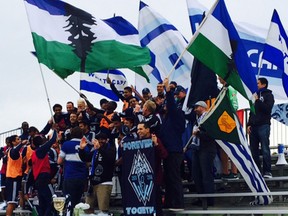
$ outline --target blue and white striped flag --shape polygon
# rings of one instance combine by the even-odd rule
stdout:
[[[223,88],[218,97],[215,103],[215,106],[212,107],[200,123],[200,127],[204,128],[210,136],[214,138],[215,140],[226,153],[236,166],[247,184],[252,192],[269,192],[269,189],[266,184],[256,164],[253,159],[242,127],[227,95],[227,88]],[[272,196],[263,195],[261,196],[257,196],[255,200],[250,204],[255,205],[266,205],[270,204],[273,200]]]
[[[151,61],[149,65],[142,66],[143,70],[148,74],[152,74],[156,79],[159,82],[169,75],[169,73],[174,65],[178,58],[185,49],[187,45],[187,42],[178,30],[164,18],[159,14],[153,10],[147,5],[141,1],[140,1],[138,30],[140,38],[140,42],[142,47],[149,47],[151,54]],[[190,74],[193,60],[193,56],[189,53],[185,52],[179,63],[176,66],[175,71],[171,75],[169,79],[175,81],[187,89],[190,84]]]
[[[80,90],[83,90],[100,94],[110,99],[115,101],[119,101],[119,98],[115,95],[111,89],[109,84],[107,82],[107,72],[109,71],[101,71],[99,72],[91,73],[87,74],[85,73],[81,73],[80,82]],[[109,76],[112,82],[119,91],[124,91],[124,87],[128,86],[127,85],[127,81],[125,76],[121,71],[117,70],[110,70],[109,72]]]
[[[263,59],[267,60],[278,67],[283,71],[282,76],[282,84],[287,98],[288,94],[288,51],[287,47],[288,43],[288,39],[285,31],[283,27],[278,14],[276,10],[274,8],[274,10],[268,34],[264,48],[263,55]]]
[[[262,66],[261,65],[262,52],[264,47],[267,31],[257,26],[252,25],[248,23],[235,22],[234,24],[243,43],[246,49],[254,71],[256,77],[260,68],[258,67],[262,67],[260,76],[269,79],[269,87],[273,92],[274,98],[277,100],[283,100],[288,99],[282,85],[282,77],[283,71],[272,62],[263,59]],[[192,32],[194,34],[197,28],[200,24],[202,20],[202,16],[204,12],[208,12],[208,9],[204,6],[197,0],[186,0]]]
[[[205,7],[196,0],[186,0],[189,17],[191,27],[193,35],[195,33],[203,19],[203,13],[208,11],[206,7]]]

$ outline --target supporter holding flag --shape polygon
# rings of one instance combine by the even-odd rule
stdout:
[[[254,110],[253,104],[254,100],[252,96],[257,90],[256,79],[249,59],[245,48],[233,24],[225,5],[224,0],[218,0],[209,12],[203,21],[202,24],[196,32],[191,40],[187,50],[192,53],[195,57],[222,78],[230,85],[234,88],[247,99],[250,101],[251,109]],[[215,31],[211,31],[212,28]]]

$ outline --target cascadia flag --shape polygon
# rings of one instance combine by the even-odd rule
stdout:
[[[232,22],[225,5],[224,0],[219,0],[215,7],[211,9],[211,12],[207,14],[207,19],[205,19],[203,24],[196,32],[187,49],[199,60],[209,68],[225,80],[248,100],[252,100],[252,96],[257,90],[257,82],[249,59],[245,48]]]
[[[113,26],[106,22],[96,18],[90,14],[73,6],[61,1],[49,0],[25,0],[25,4],[32,33],[33,40],[39,62],[44,64],[59,75],[60,77],[64,78],[76,71],[85,72],[89,73],[106,69],[125,68],[130,68],[144,65],[150,62],[150,54],[148,48],[140,47],[138,38],[138,44],[131,40],[131,34],[129,29],[126,31],[118,31],[117,24]],[[138,37],[137,31],[133,34]],[[143,72],[141,75],[148,77]],[[120,26],[122,30],[125,26]],[[126,27],[129,28],[128,24]]]
[[[287,96],[283,87],[282,78],[283,70],[279,69],[274,63],[262,58],[263,51],[266,37],[267,33],[266,29],[261,28],[258,26],[253,25],[249,23],[238,22],[234,22],[235,27],[245,47],[254,71],[255,76],[258,76],[259,68],[261,68],[260,76],[269,79],[269,89],[272,90],[275,100],[286,100]],[[194,34],[201,23],[204,11],[207,15],[208,9],[203,6],[198,0],[186,0],[189,15],[190,23],[193,34]]]
[[[167,77],[181,54],[187,46],[187,42],[178,30],[167,20],[144,3],[140,1],[138,28],[139,32],[141,46],[149,48],[151,53],[151,61],[149,65],[143,66],[143,70],[148,74],[152,74],[149,76],[154,76],[158,82],[160,82]],[[186,88],[190,85],[190,74],[192,65],[193,57],[189,52],[185,52],[175,68],[169,79],[175,81],[179,84]]]
[[[226,153],[236,166],[239,171],[252,192],[269,192],[269,189],[266,184],[258,168],[253,159],[242,127],[227,95],[227,88],[223,88],[216,100],[215,104],[209,111],[200,123],[200,127],[207,131],[208,134],[215,139],[215,140]],[[255,201],[251,204],[265,205],[270,204],[273,200],[271,196],[258,196]]]
[[[288,39],[285,31],[281,22],[278,14],[276,10],[274,10],[272,17],[270,26],[263,53],[263,59],[267,60],[275,65],[283,71],[282,76],[282,82],[286,95],[287,98],[288,94],[288,51],[287,47],[288,43]]]
[[[108,71],[99,71],[101,72],[89,73],[81,73],[80,82],[80,90],[83,90],[95,93],[97,93],[115,101],[119,101],[119,99],[111,89],[109,84],[107,84],[107,75]],[[126,77],[121,71],[117,70],[109,70],[109,76],[111,80],[119,91],[124,91],[124,87],[128,86],[127,85],[127,82]]]

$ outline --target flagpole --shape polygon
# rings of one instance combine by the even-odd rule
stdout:
[[[50,113],[52,117],[54,123],[55,123],[55,119],[54,119],[52,110],[50,101],[47,88],[43,73],[43,72],[40,62],[38,62],[38,63],[40,70],[41,75],[44,87],[47,100],[50,111]]]
[[[39,61],[38,57],[37,56],[38,63],[40,70],[41,75],[44,86],[45,92],[47,99],[48,104],[51,116],[52,116],[53,123],[55,123],[55,119],[54,119],[52,110],[50,101],[47,89],[46,84],[43,73],[42,68]],[[26,11],[26,15],[27,15],[28,21],[30,28],[31,31],[31,26],[28,14],[27,14],[27,10],[24,11]]]
[[[199,33],[199,28],[200,30],[202,26],[210,15],[211,15],[218,3],[219,1],[220,0],[216,0],[215,2],[202,21],[195,33],[193,34],[191,39],[187,47],[186,47],[178,58],[177,60],[170,71],[167,77],[168,78],[170,77],[173,71],[175,71],[175,69],[180,60],[187,50],[188,46],[189,48],[190,46],[194,41],[196,37]]]
[[[260,74],[262,67],[263,58],[262,57],[263,56],[262,54],[260,61],[260,64],[258,69],[257,78],[258,81]]]

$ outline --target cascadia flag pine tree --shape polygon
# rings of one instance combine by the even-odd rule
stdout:
[[[109,20],[106,22],[96,18],[84,11],[62,1],[48,0],[25,0],[25,4],[32,33],[33,41],[36,50],[38,61],[44,64],[60,76],[60,77],[65,78],[76,71],[89,73],[102,70],[121,68],[129,68],[133,69],[149,63],[151,59],[149,49],[141,47],[139,41],[137,29],[129,29],[132,25],[127,22],[125,31],[123,25],[118,29],[117,25],[112,26]],[[140,74],[148,79],[146,74],[141,70],[137,70]],[[138,41],[134,40],[138,37]]]
[[[257,90],[257,84],[255,75],[250,61],[245,48],[232,22],[225,5],[224,0],[219,0],[209,12],[201,25],[194,35],[187,49],[191,54],[222,78],[253,104],[253,95]]]
[[[227,88],[223,88],[220,93],[215,102],[215,103],[200,123],[200,127],[207,132],[209,136],[215,139],[215,140],[226,153],[236,166],[252,192],[269,192],[269,189],[266,184],[258,168],[253,159],[242,127],[234,110],[227,94]],[[261,196],[257,196],[255,200],[250,204],[257,205],[266,205],[270,204],[273,200],[272,196],[263,195]]]

